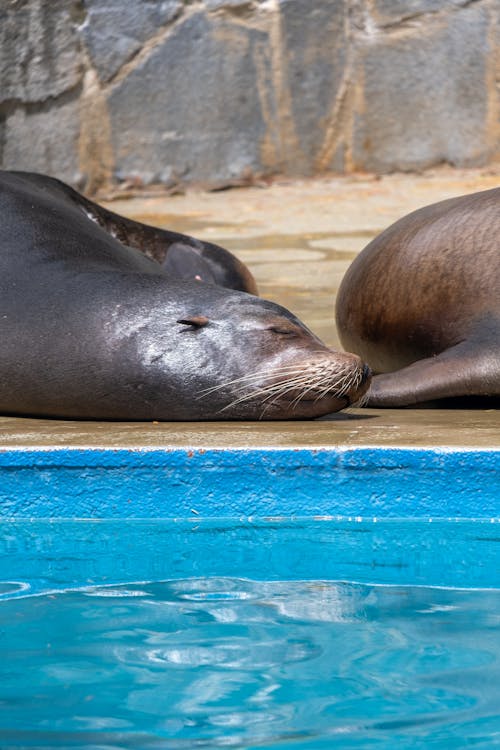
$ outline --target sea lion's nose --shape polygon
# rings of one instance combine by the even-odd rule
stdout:
[[[362,372],[361,385],[365,384],[367,380],[371,377],[372,373],[372,372],[368,365],[364,364]]]

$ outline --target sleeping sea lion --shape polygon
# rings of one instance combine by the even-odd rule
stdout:
[[[361,356],[375,372],[367,406],[400,407],[452,397],[483,397],[493,405],[500,395],[500,188],[443,201],[420,209],[399,220],[370,242],[350,266],[340,286],[336,306],[337,327],[343,347]]]
[[[314,418],[343,408],[360,399],[369,387],[370,373],[358,357],[330,350],[288,310],[247,292],[253,289],[250,272],[226,250],[182,236],[176,263],[183,272],[182,245],[188,246],[187,278],[179,278],[164,262],[170,252],[172,233],[140,225],[98,208],[67,186],[44,176],[3,171],[0,175],[0,209],[2,236],[0,243],[0,413],[67,418],[139,420],[274,419]],[[205,265],[196,266],[197,251],[213,276],[202,282]]]

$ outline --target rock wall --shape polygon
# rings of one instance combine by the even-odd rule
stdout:
[[[112,182],[133,179],[142,182],[224,184],[270,174],[308,175],[329,171],[381,171],[420,169],[442,162],[463,166],[483,164],[497,158],[499,150],[500,0],[133,0],[2,0],[0,7],[0,163],[4,168],[46,171],[90,191]]]

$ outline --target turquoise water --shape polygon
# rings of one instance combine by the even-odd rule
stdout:
[[[0,592],[0,747],[4,750],[27,748],[77,748],[81,750],[251,748],[302,750],[356,748],[500,748],[500,591],[361,584],[326,581],[253,581],[248,579],[213,577],[56,590],[34,596],[23,584],[5,584]]]

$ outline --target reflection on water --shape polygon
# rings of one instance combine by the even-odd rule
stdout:
[[[299,582],[263,582],[223,578],[201,578],[98,587],[1,601],[0,606],[3,654],[0,666],[0,744],[2,748],[141,748],[280,747],[296,749],[398,747],[492,747],[500,729],[500,643],[499,638],[500,592],[403,587],[389,587],[319,581]]]

